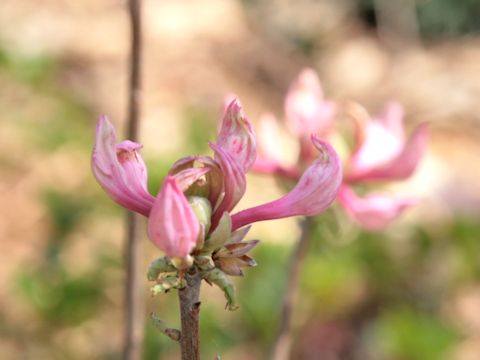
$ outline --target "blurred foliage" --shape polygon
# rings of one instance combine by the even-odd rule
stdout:
[[[480,3],[476,0],[416,0],[417,19],[420,32],[423,37],[427,39],[437,39],[447,37],[455,37],[467,35],[474,35],[480,33]],[[371,26],[377,26],[374,0],[356,0],[360,16],[365,22]]]

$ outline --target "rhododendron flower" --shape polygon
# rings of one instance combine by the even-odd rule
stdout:
[[[395,198],[376,193],[368,194],[364,197],[357,196],[352,188],[355,184],[406,179],[413,174],[425,152],[428,133],[426,124],[419,125],[408,139],[405,135],[403,121],[403,109],[398,103],[389,103],[382,114],[372,119],[361,106],[354,104],[348,105],[347,112],[353,120],[355,133],[355,146],[346,163],[343,184],[338,198],[340,203],[351,217],[363,227],[370,230],[379,230],[385,227],[403,211],[415,202],[409,198]],[[286,125],[298,139],[300,150],[297,164],[285,164],[277,155],[282,147],[280,140],[277,120],[271,115],[265,115],[260,118],[259,147],[259,155],[253,167],[254,171],[266,174],[274,174],[284,178],[298,180],[303,170],[310,163],[315,147],[305,141],[305,130],[318,134],[325,139],[341,136],[333,127],[334,106],[323,99],[323,95],[318,77],[313,70],[307,69],[302,71],[290,88],[285,101]]]
[[[105,116],[98,119],[96,140],[92,157],[93,172],[97,180],[112,199],[122,206],[148,217],[148,237],[169,257],[185,258],[194,251],[198,255],[206,251],[213,252],[216,263],[226,267],[224,271],[239,274],[238,266],[254,266],[254,260],[247,257],[246,252],[253,246],[246,242],[235,245],[224,245],[225,241],[235,236],[235,230],[257,221],[300,215],[316,215],[324,211],[335,198],[342,180],[341,166],[337,155],[331,146],[315,137],[311,138],[318,155],[317,159],[307,168],[294,189],[280,199],[230,215],[236,205],[245,193],[247,184],[245,174],[252,166],[256,157],[256,138],[252,127],[237,101],[233,100],[226,108],[216,143],[209,143],[215,156],[188,156],[174,163],[157,196],[153,197],[147,190],[147,171],[138,151],[142,146],[127,140],[117,145],[113,126]],[[216,276],[210,275],[213,282],[220,281]],[[236,252],[227,256],[234,247]],[[228,250],[220,251],[223,245]],[[218,243],[212,239],[223,239]]]

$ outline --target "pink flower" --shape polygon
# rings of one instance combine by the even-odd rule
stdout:
[[[168,257],[186,257],[196,245],[200,230],[200,224],[187,199],[172,176],[167,176],[164,181],[151,210],[148,222],[148,235],[152,242],[165,252]]]
[[[95,176],[104,189],[118,204],[148,217],[148,235],[152,242],[170,257],[185,257],[198,247],[204,245],[205,237],[214,231],[225,214],[229,215],[246,191],[246,172],[254,163],[256,155],[256,141],[252,126],[244,115],[238,102],[234,99],[226,109],[216,144],[209,143],[214,153],[214,158],[206,156],[190,156],[180,159],[173,165],[156,198],[149,194],[146,187],[147,178],[145,165],[137,152],[141,145],[128,141],[117,145],[113,126],[104,116],[99,119],[97,127],[97,136],[92,158],[92,167]],[[293,190],[283,197],[270,203],[242,211],[232,216],[233,230],[253,222],[299,215],[316,215],[325,210],[335,197],[341,182],[342,173],[338,157],[333,149],[327,144],[313,137],[312,142],[320,153],[318,159],[306,170]],[[202,204],[202,225],[189,201],[197,201],[199,196],[203,199],[196,204]],[[212,218],[205,220],[205,214]],[[198,198],[187,198],[193,196]]]

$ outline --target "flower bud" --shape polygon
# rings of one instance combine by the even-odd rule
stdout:
[[[151,210],[148,222],[148,234],[153,243],[166,253],[169,258],[177,257],[182,258],[186,257],[195,246],[200,232],[200,224],[186,197],[179,188],[175,180],[172,176],[167,176],[157,197]]]

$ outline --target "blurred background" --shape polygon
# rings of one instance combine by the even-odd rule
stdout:
[[[428,154],[413,179],[394,186],[395,190],[419,196],[423,201],[383,233],[365,233],[345,220],[334,220],[335,210],[318,219],[314,240],[303,268],[301,296],[295,312],[295,340],[292,359],[452,359],[480,359],[480,108],[480,3],[476,0],[295,0],[203,0],[144,0],[144,104],[141,126],[142,154],[149,168],[149,189],[155,194],[171,164],[180,157],[194,153],[209,154],[206,141],[214,139],[225,93],[237,93],[253,123],[268,109],[282,119],[284,96],[290,82],[305,65],[318,70],[327,97],[340,102],[355,99],[375,114],[387,100],[396,99],[405,105],[408,129],[423,121],[430,122],[431,135]],[[0,133],[5,152],[0,154],[0,349],[1,359],[119,359],[121,350],[123,285],[122,249],[125,213],[104,194],[91,174],[89,163],[97,115],[109,114],[121,135],[125,128],[129,30],[124,0],[1,0],[0,7]],[[288,256],[299,231],[295,219],[255,225],[248,237],[263,240],[253,254],[259,265],[237,282],[241,308],[232,314],[224,310],[225,299],[219,290],[203,285],[201,322],[203,359],[212,359],[217,352],[227,359],[265,359],[275,333]],[[177,345],[155,330],[147,320],[144,359],[178,359]],[[237,209],[273,199],[282,192],[273,179],[251,174],[247,194]],[[147,313],[154,311],[174,326],[179,324],[175,293],[150,298],[146,279]],[[145,238],[145,266],[161,254]]]

